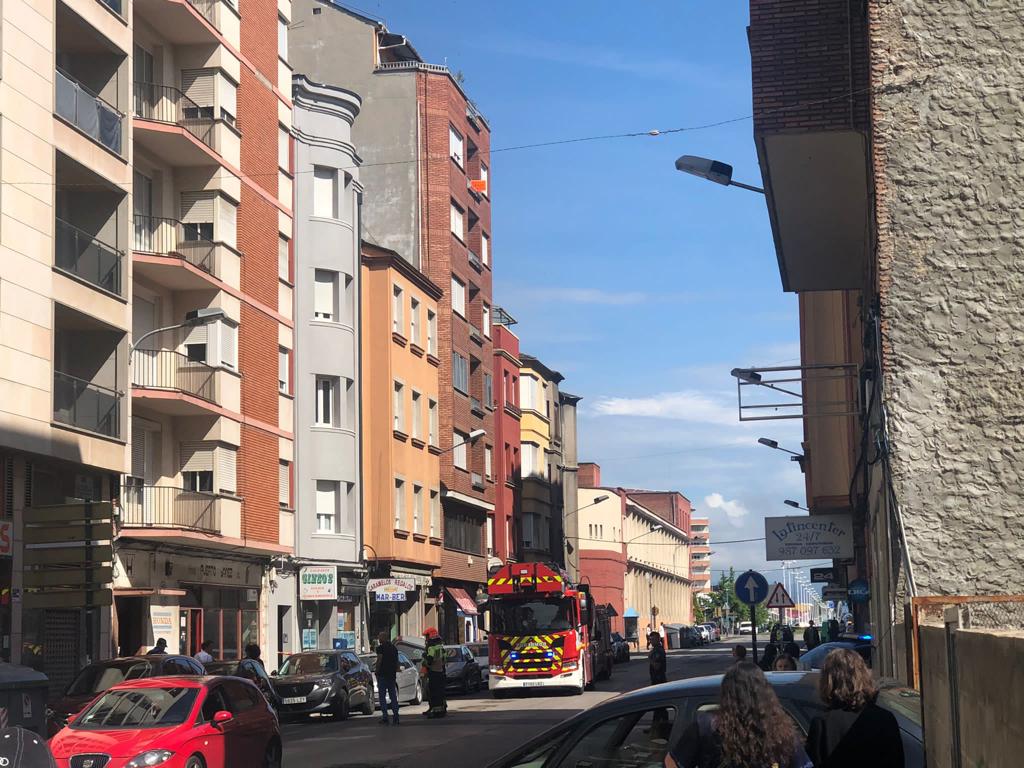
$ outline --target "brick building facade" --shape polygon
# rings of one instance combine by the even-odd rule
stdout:
[[[496,559],[504,563],[519,559],[520,513],[521,486],[520,467],[521,412],[519,402],[519,370],[522,364],[519,355],[519,338],[510,330],[515,321],[500,308],[496,308],[493,332],[494,364],[495,446],[494,465],[496,494],[490,545]]]

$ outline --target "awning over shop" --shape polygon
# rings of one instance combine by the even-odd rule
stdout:
[[[459,609],[463,611],[466,615],[478,615],[477,606],[475,602],[464,589],[456,587],[448,587],[446,590],[453,600],[454,599]]]
[[[631,607],[626,609],[623,615],[624,618],[639,618],[639,612],[634,608]]]

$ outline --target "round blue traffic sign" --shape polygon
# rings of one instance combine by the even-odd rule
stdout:
[[[848,586],[848,595],[851,602],[858,603],[863,603],[868,601],[870,597],[870,589],[867,581],[863,579],[857,579],[850,582]]]
[[[769,590],[768,582],[762,574],[749,569],[737,578],[734,586],[735,592],[740,601],[749,605],[759,604],[767,598]]]

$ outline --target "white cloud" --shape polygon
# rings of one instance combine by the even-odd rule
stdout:
[[[704,497],[704,503],[708,508],[723,511],[731,524],[737,527],[741,526],[744,519],[749,515],[749,511],[738,500],[727,500],[719,493],[715,492]]]
[[[677,392],[668,392],[646,397],[631,398],[627,397],[611,397],[599,398],[591,407],[595,414],[606,416],[630,416],[662,418],[704,423],[709,423],[732,427],[737,427],[737,412],[735,406],[728,404],[723,399],[712,397],[702,392],[685,390]]]

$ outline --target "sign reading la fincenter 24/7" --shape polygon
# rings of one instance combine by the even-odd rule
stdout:
[[[852,520],[850,514],[794,516],[765,518],[766,560],[815,560],[853,557],[854,549]]]

